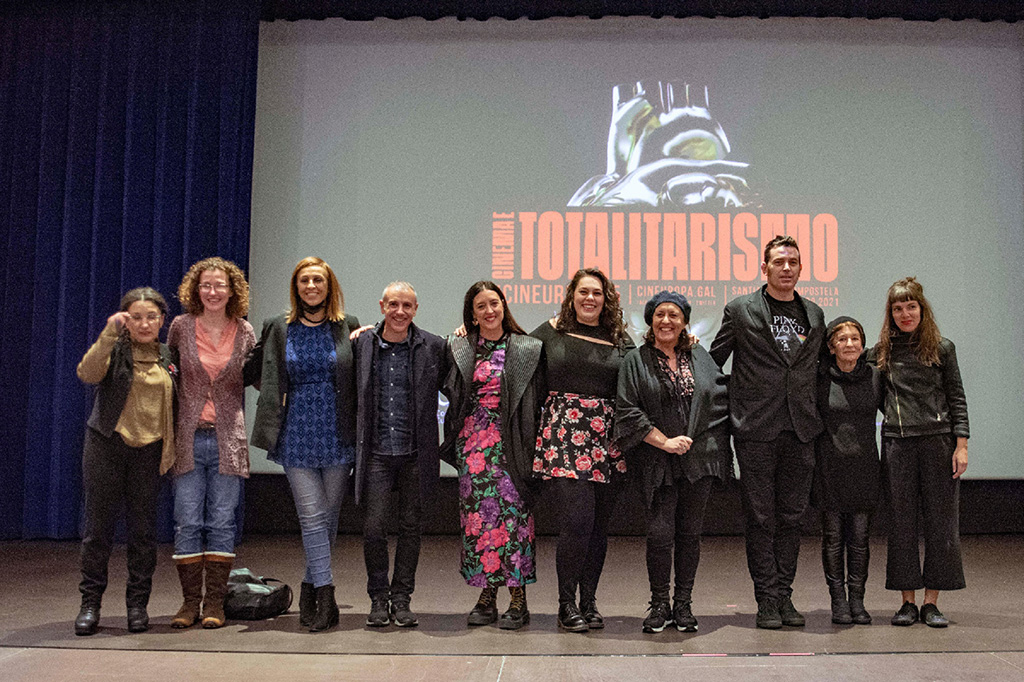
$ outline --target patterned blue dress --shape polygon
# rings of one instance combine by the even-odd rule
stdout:
[[[331,325],[306,326],[299,321],[288,325],[286,349],[286,364],[289,382],[283,432],[274,460],[283,466],[306,468],[323,468],[353,463],[354,459],[354,448],[341,446],[338,437],[335,392],[335,369],[337,357]]]

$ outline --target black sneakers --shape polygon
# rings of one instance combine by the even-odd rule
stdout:
[[[756,627],[764,629],[777,629],[781,628],[783,624],[778,605],[772,597],[767,597],[758,602],[758,609],[755,620]]]
[[[646,618],[644,619],[642,628],[644,633],[660,633],[669,625],[673,625],[673,616],[671,606],[667,600],[663,601],[652,599],[648,610],[649,612]]]
[[[390,618],[389,597],[385,596],[378,596],[371,599],[371,609],[366,621],[366,625],[372,627],[387,627],[390,623]]]

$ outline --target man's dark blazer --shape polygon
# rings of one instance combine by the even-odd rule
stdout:
[[[738,440],[773,441],[787,425],[784,411],[788,409],[793,429],[801,442],[809,442],[824,428],[815,401],[816,370],[825,329],[823,313],[818,305],[795,294],[796,300],[805,308],[810,326],[806,339],[791,364],[779,348],[770,328],[770,314],[764,286],[759,290],[732,300],[725,307],[722,325],[711,346],[710,353],[715,362],[722,367],[731,354],[733,358],[729,388],[730,416],[733,436]]]
[[[410,360],[412,371],[410,405],[413,411],[412,437],[417,449],[418,457],[421,502],[426,502],[439,479],[439,460],[438,392],[442,387],[447,374],[447,345],[444,339],[410,324]],[[377,325],[376,334],[368,330],[360,335],[354,343],[357,391],[359,396],[356,425],[356,449],[355,488],[356,504],[360,503],[365,484],[366,465],[372,452],[376,424],[377,392],[373,374],[374,362],[378,350],[377,335],[384,329],[382,322]]]

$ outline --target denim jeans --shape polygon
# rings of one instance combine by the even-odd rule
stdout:
[[[302,540],[306,557],[306,568],[303,582],[311,583],[316,587],[333,584],[331,565],[331,553],[337,533],[340,509],[346,494],[352,469],[351,463],[324,468],[284,467],[295,503],[302,534]]]
[[[393,596],[409,598],[415,587],[415,577],[420,550],[420,530],[421,507],[419,483],[419,471],[417,455],[406,456],[371,455],[368,462],[366,476],[364,535],[364,556],[368,577],[367,589],[371,598]],[[399,526],[393,576],[389,586],[388,576],[389,566],[387,523],[393,511],[397,512]],[[397,509],[392,508],[392,490],[398,487]]]
[[[219,474],[219,454],[215,429],[200,429],[195,432],[193,449],[194,469],[173,479],[175,532],[174,551],[176,556],[196,554],[204,552],[203,539],[204,533],[206,541],[205,551],[232,554],[234,550],[236,524],[235,515],[240,496],[241,480],[239,476]]]

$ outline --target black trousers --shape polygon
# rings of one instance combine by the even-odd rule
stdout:
[[[85,522],[81,551],[81,581],[79,586],[83,605],[99,606],[108,581],[108,562],[112,552],[116,523],[123,504],[125,510],[127,533],[127,559],[128,577],[126,591],[127,607],[147,607],[150,595],[153,575],[157,564],[156,513],[160,479],[159,469],[162,451],[162,440],[137,448],[128,446],[117,433],[108,438],[87,427],[83,453],[83,483]]]
[[[951,434],[902,438],[883,438],[883,468],[891,513],[886,570],[886,590],[915,590],[919,589],[952,590],[965,588],[959,534],[959,479],[952,479],[952,456],[957,439]],[[922,517],[925,552],[923,573],[919,553],[919,509]]]
[[[799,554],[802,518],[808,505],[813,471],[813,442],[801,443],[792,431],[783,431],[774,441],[735,441],[735,447],[740,468],[742,500],[745,517],[745,534],[748,569],[754,584],[755,597],[759,602],[766,599],[790,598]]]
[[[595,598],[607,551],[607,532],[622,486],[621,482],[597,483],[564,478],[553,478],[549,481],[556,494],[557,512],[561,523],[556,549],[556,570],[558,581],[559,603],[575,602],[578,588],[581,602],[585,603]]]
[[[367,464],[365,491],[364,556],[367,572],[367,590],[371,598],[386,596],[397,597],[409,597],[413,593],[421,543],[421,518],[420,481],[417,454],[406,456],[371,455]],[[392,491],[397,488],[398,535],[393,575],[389,585],[389,558],[387,524],[392,512]]]
[[[655,492],[652,506],[648,512],[646,555],[648,574],[652,596],[659,600],[668,600],[669,585],[673,563],[675,568],[674,599],[686,601],[690,600],[700,556],[700,541],[705,511],[713,480],[711,476],[705,476],[693,483],[684,478],[678,480],[672,485],[659,487]]]
[[[826,510],[822,512],[822,560],[826,581],[830,588],[840,589],[846,586],[863,589],[868,575],[870,512],[839,512]]]

